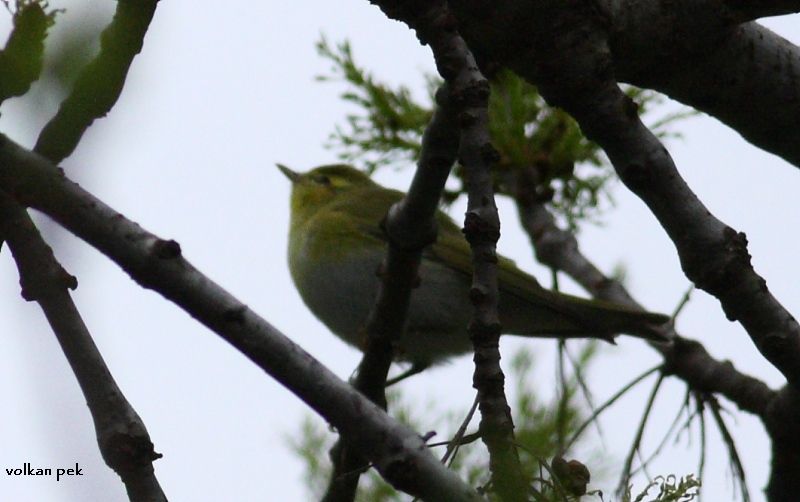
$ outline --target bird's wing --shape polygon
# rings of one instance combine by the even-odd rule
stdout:
[[[469,282],[473,271],[471,250],[459,226],[442,211],[437,211],[438,234],[436,242],[425,250],[424,256],[464,275]],[[565,314],[580,315],[571,311],[569,303],[564,301],[564,298],[573,298],[546,290],[539,285],[535,278],[520,270],[512,260],[498,255],[498,281],[508,293],[517,296],[524,302],[532,298],[534,303],[553,308]],[[348,208],[348,214],[357,216],[354,220],[361,230],[372,237],[386,242],[387,238],[373,214],[384,214],[392,204],[400,200],[404,194],[393,190],[373,190],[361,197],[350,199],[350,203],[358,204],[358,208]],[[380,205],[384,210],[378,212],[363,210],[366,204]],[[590,303],[590,301],[576,298],[578,301]]]
[[[559,294],[548,291],[541,287],[536,279],[520,270],[513,261],[498,255],[498,282],[502,291],[517,297],[524,303],[530,303],[534,306],[551,308],[563,314],[570,315],[574,314],[569,307],[568,303],[561,301]],[[470,247],[460,230],[450,219],[445,225],[440,222],[439,237],[429,251],[430,258],[470,278],[473,272],[472,255]]]
[[[519,269],[512,260],[498,256],[498,279],[503,299],[501,306],[501,320],[512,333],[526,335],[595,336],[603,338],[622,332],[638,335],[646,338],[662,340],[661,336],[651,327],[665,323],[669,318],[660,314],[639,311],[615,304],[598,300],[589,300],[543,289],[535,278]],[[444,213],[437,213],[438,235],[436,242],[424,251],[425,258],[435,261],[463,275],[468,285],[473,271],[471,250],[459,227]],[[350,198],[347,203],[354,206],[347,209],[351,224],[355,224],[361,231],[376,240],[386,242],[386,237],[374,215],[385,214],[390,206],[401,199],[404,194],[393,190],[375,190],[365,189],[361,196]],[[374,211],[375,206],[379,206],[382,210]]]
[[[512,333],[526,335],[598,336],[602,338],[622,332],[638,335],[650,339],[664,340],[662,336],[654,330],[652,326],[665,323],[669,318],[663,315],[640,311],[612,303],[599,300],[589,300],[544,289],[535,278],[519,269],[512,260],[498,256],[498,281],[501,293],[501,320]],[[468,243],[455,223],[445,216],[440,219],[439,237],[436,242],[427,252],[428,258],[433,259],[470,278],[473,270],[471,250]]]

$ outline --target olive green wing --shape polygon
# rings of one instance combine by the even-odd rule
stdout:
[[[635,310],[615,304],[598,300],[589,300],[543,289],[535,278],[522,271],[509,259],[498,256],[498,280],[500,292],[499,315],[505,332],[519,335],[569,337],[590,336],[609,339],[616,333],[626,333],[654,340],[664,340],[655,327],[669,321],[668,316]],[[471,250],[459,227],[444,213],[439,210],[437,214],[438,232],[437,241],[424,252],[425,257],[435,261],[463,275],[465,284],[470,284],[473,267]],[[386,242],[386,237],[380,227],[380,222],[390,206],[401,199],[404,194],[393,190],[365,188],[353,197],[349,197],[343,204],[353,205],[346,209],[353,224],[376,241]]]
[[[498,256],[498,282],[500,293],[499,313],[504,332],[520,335],[568,337],[590,336],[608,339],[617,333],[627,333],[645,338],[663,341],[663,336],[654,328],[670,320],[667,316],[635,310],[608,302],[584,299],[543,289],[535,278],[519,269],[511,260]],[[463,274],[469,281],[473,270],[471,251],[459,228],[446,216],[440,218],[439,239],[428,251],[429,257]]]

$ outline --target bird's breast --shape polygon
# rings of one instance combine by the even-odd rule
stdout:
[[[360,348],[363,344],[363,328],[377,296],[380,281],[377,272],[385,253],[385,247],[375,246],[368,248],[353,246],[346,252],[321,249],[319,241],[309,236],[290,238],[290,272],[300,295],[310,310],[335,334],[350,344]],[[440,264],[423,260],[420,271],[420,286],[411,292],[406,333],[398,345],[397,358],[414,361],[434,362],[449,356],[469,351],[470,344],[466,328],[471,312],[468,294],[469,281],[466,277]]]
[[[333,258],[329,257],[318,260],[307,259],[302,252],[300,256],[290,260],[290,272],[301,297],[311,311],[334,333],[352,345],[361,346],[361,331],[378,291],[379,281],[376,272],[382,258],[380,254],[357,252]]]

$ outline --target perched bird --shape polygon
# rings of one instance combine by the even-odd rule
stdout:
[[[363,328],[376,297],[380,280],[376,273],[386,252],[386,238],[379,225],[391,205],[403,198],[403,193],[383,187],[355,168],[345,165],[322,166],[300,174],[280,164],[279,168],[292,183],[288,260],[291,276],[305,304],[332,332],[350,344],[360,348],[363,344]],[[472,274],[471,251],[459,227],[440,210],[437,214],[438,236],[436,242],[424,249],[419,272],[420,284],[411,294],[406,331],[396,349],[396,358],[423,367],[472,350],[466,327],[473,313],[468,295]],[[530,275],[522,271],[509,259],[499,257],[498,268],[499,298],[499,317],[504,333],[535,337],[593,337],[611,340],[615,334],[624,333],[649,339],[662,340],[655,327],[669,321],[668,316],[634,310],[611,303],[585,299],[546,290]]]

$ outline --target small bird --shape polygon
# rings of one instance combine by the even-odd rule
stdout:
[[[405,195],[377,184],[361,171],[346,165],[325,165],[304,173],[298,173],[278,163],[279,168],[292,183],[288,260],[290,272],[296,287],[307,306],[332,332],[348,343],[359,348],[363,346],[364,326],[379,289],[380,279],[376,273],[385,255],[387,240],[379,224],[391,206]],[[420,285],[411,292],[406,331],[396,347],[395,358],[421,368],[470,351],[472,346],[466,329],[473,310],[468,296],[472,273],[471,250],[459,227],[443,212],[437,211],[438,237],[433,244],[424,249],[419,270]],[[509,259],[498,256],[499,317],[504,333],[533,337],[593,337],[613,341],[614,334],[625,333],[652,340],[664,340],[656,328],[670,319],[665,315],[634,310],[608,302],[584,299],[543,289],[534,277],[522,271]]]

